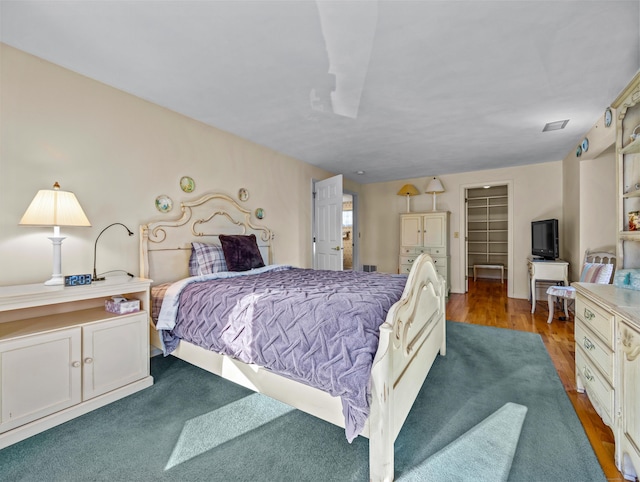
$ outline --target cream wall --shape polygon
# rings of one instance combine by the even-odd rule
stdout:
[[[575,280],[576,276],[574,272],[576,264],[580,266],[580,219],[581,215],[580,192],[580,161],[575,158],[575,153],[571,152],[562,162],[563,176],[563,216],[564,222],[560,228],[561,242],[560,257],[569,262],[569,276],[570,280]],[[577,277],[579,278],[579,267]]]
[[[617,236],[616,229],[616,175],[615,152],[612,150],[596,159],[582,162],[580,177],[581,188],[580,192],[581,206],[580,241],[580,264],[575,264],[575,280],[579,279],[579,272],[577,267],[581,265],[584,252],[588,249],[605,249],[615,253]]]
[[[569,152],[563,161],[563,213],[564,221],[561,232],[561,257],[569,262],[569,276],[571,282],[579,279],[585,250],[590,249],[604,249],[615,252],[617,234],[616,229],[616,170],[615,147],[615,127],[604,127],[604,119],[602,115],[585,135],[589,140],[589,150],[578,158],[574,151]]]
[[[562,224],[562,161],[557,161],[540,164],[438,176],[447,191],[437,196],[437,209],[451,211],[451,292],[463,293],[465,289],[463,266],[460,259],[460,253],[462,237],[456,238],[453,233],[461,233],[461,214],[464,207],[459,201],[466,187],[489,184],[511,183],[513,191],[513,273],[508,273],[513,279],[513,297],[528,298],[528,274],[526,260],[531,248],[530,231],[530,222],[535,219],[558,218]],[[395,195],[403,184],[412,183],[423,193],[430,178],[426,177],[391,182],[363,185],[361,195],[366,206],[362,234],[362,264],[376,264],[381,272],[397,272],[399,245],[399,214],[406,211],[406,198]],[[424,194],[411,198],[411,211],[432,211],[432,196]]]
[[[18,226],[19,221],[38,189],[51,188],[54,181],[60,182],[62,189],[74,191],[92,224],[91,228],[62,228],[62,234],[67,237],[62,246],[62,270],[64,274],[92,272],[94,239],[102,229],[113,222],[123,222],[137,234],[129,238],[123,228],[116,226],[104,233],[98,245],[98,271],[122,269],[138,275],[138,226],[143,222],[178,215],[178,201],[196,198],[210,191],[223,192],[236,198],[239,187],[248,188],[251,197],[244,205],[253,210],[259,206],[267,212],[263,222],[276,232],[273,246],[274,262],[311,267],[311,179],[323,179],[331,175],[312,166],[193,120],[4,45],[0,44],[0,130],[2,142],[0,148],[0,264],[0,285],[42,282],[52,274],[52,244],[46,237],[51,235],[51,228]],[[170,196],[176,206],[171,213],[163,214],[156,210],[154,200],[160,193]],[[186,174],[196,181],[196,191],[187,195],[179,188],[179,179]],[[357,191],[358,185],[349,184],[347,188]]]

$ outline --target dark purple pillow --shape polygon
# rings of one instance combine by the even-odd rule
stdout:
[[[257,245],[256,236],[253,234],[249,235],[219,235],[219,237],[227,266],[228,271],[245,271],[266,266],[265,265]]]

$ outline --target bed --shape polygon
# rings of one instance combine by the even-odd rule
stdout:
[[[368,407],[363,426],[358,428],[358,434],[369,439],[369,460],[370,480],[394,480],[394,442],[437,355],[445,355],[446,345],[445,320],[445,282],[438,274],[430,255],[422,255],[415,261],[405,283],[404,277],[397,299],[391,300],[387,311],[378,321],[366,385]],[[175,300],[177,295],[190,286],[204,287],[205,282],[215,285],[220,275],[227,284],[242,276],[244,281],[262,276],[264,271],[284,277],[290,272],[305,276],[314,274],[307,270],[271,264],[274,235],[270,229],[258,223],[252,213],[225,194],[211,193],[194,200],[181,202],[179,216],[141,225],[140,250],[141,275],[154,280],[154,285],[170,286],[167,291],[172,292],[176,312],[189,311]],[[179,337],[171,348],[171,354],[196,366],[346,429],[351,425],[345,419],[343,396],[334,396],[324,389],[296,379],[289,373],[282,375],[271,367],[266,367],[223,352],[213,351]],[[219,274],[190,278],[190,263],[192,259],[192,243],[219,244],[226,236],[253,238],[266,267],[247,273]],[[153,325],[151,331],[151,345],[166,350],[166,330],[160,333],[155,328],[155,320],[149,320]],[[166,299],[161,311],[165,320],[171,304]],[[379,301],[361,301],[364,310]],[[264,290],[254,298],[262,300],[267,298]],[[304,323],[318,323],[304,314]],[[284,302],[282,298],[270,304],[280,307]],[[337,298],[351,295],[343,289]],[[344,276],[370,275],[374,273],[350,274]],[[313,312],[324,312],[324,305]],[[272,286],[280,286],[279,278]],[[304,282],[297,281],[296,289]],[[364,311],[361,318],[370,316]],[[329,276],[342,276],[338,273]]]

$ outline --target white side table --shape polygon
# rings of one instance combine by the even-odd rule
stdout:
[[[535,313],[536,301],[536,282],[541,281],[563,282],[565,286],[568,286],[568,270],[569,262],[561,260],[546,260],[528,257],[528,266],[530,281],[530,297],[532,306],[531,313]]]

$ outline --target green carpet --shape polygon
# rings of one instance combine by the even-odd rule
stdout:
[[[154,386],[0,451],[0,481],[62,481],[236,481],[368,481],[368,440],[360,437],[348,445],[342,429],[237,386],[172,357],[154,357],[151,364]],[[438,357],[395,444],[396,479],[402,481],[426,480],[445,481],[481,480],[540,481],[602,481],[606,480],[539,335],[494,328],[448,322],[447,357]]]

